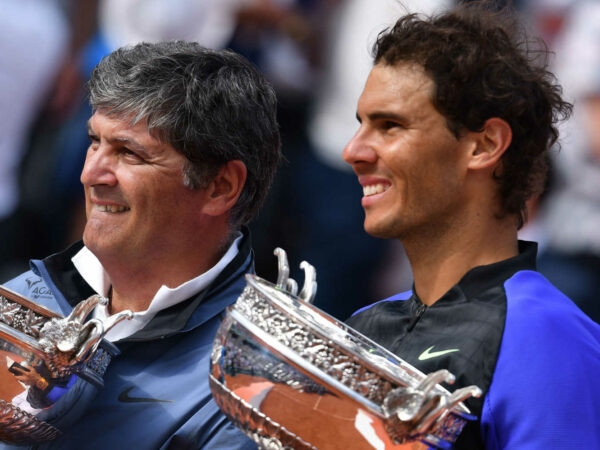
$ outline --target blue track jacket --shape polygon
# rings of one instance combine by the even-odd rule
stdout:
[[[256,445],[229,422],[220,411],[212,398],[208,382],[209,360],[214,337],[226,307],[234,303],[245,286],[245,274],[253,271],[253,262],[248,233],[245,229],[238,255],[223,271],[208,289],[183,302],[158,313],[147,326],[130,337],[115,343],[120,353],[112,359],[104,376],[104,387],[99,390],[81,380],[45,414],[37,415],[64,431],[59,438],[34,448],[69,450],[108,450],[131,449],[149,450],[168,449],[256,449]],[[7,283],[6,287],[66,316],[75,304],[93,294],[71,263],[71,257],[79,251],[83,244],[77,243],[66,251],[31,263],[32,269]],[[0,443],[0,449],[24,448]]]

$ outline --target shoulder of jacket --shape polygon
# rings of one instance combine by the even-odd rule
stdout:
[[[5,283],[3,286],[7,289],[28,299],[34,302],[61,314],[64,314],[59,305],[52,291],[47,284],[43,277],[42,277],[31,270],[21,274]]]

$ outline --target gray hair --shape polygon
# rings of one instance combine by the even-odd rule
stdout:
[[[129,47],[123,47],[106,56],[93,70],[88,85],[89,98],[93,111],[100,111],[108,116],[128,119],[132,125],[142,121],[146,122],[150,133],[160,141],[171,145],[188,159],[184,171],[184,184],[191,189],[206,187],[222,165],[231,160],[241,160],[247,167],[247,179],[240,197],[231,212],[230,223],[233,229],[249,222],[256,214],[266,196],[281,158],[280,137],[276,116],[277,102],[273,87],[245,58],[231,51],[217,51],[208,49],[194,42],[170,41],[155,43],[142,43]]]

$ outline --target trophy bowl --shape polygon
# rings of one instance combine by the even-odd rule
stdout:
[[[296,282],[288,278],[289,268],[284,250],[276,249],[275,253],[279,259],[279,276],[276,285],[254,275],[246,275],[246,287],[234,305],[229,307],[216,336],[212,350],[209,380],[215,401],[228,418],[263,449],[286,449],[388,449],[451,448],[467,421],[474,419],[462,400],[482,394],[479,388],[471,386],[450,392],[439,383],[451,384],[455,377],[445,370],[426,375],[363,335],[310,304],[316,292],[316,277],[314,269],[304,261],[301,265],[305,272],[304,287],[298,296]]]
[[[55,439],[61,433],[59,429],[38,417],[49,417],[53,405],[61,399],[80,379],[97,388],[102,386],[102,377],[111,358],[117,353],[116,348],[101,338],[109,329],[121,320],[132,316],[128,311],[113,318],[110,323],[102,323],[95,319],[84,322],[93,308],[107,299],[95,295],[79,303],[68,317],[64,317],[0,285],[0,441],[15,444],[33,444]]]

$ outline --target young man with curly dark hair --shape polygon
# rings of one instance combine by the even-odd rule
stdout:
[[[356,108],[360,128],[344,150],[344,159],[351,164],[363,189],[364,229],[375,237],[399,239],[405,247],[414,276],[413,289],[361,309],[346,322],[426,373],[446,368],[457,377],[452,389],[475,384],[483,390],[483,397],[466,401],[477,420],[468,424],[456,442],[456,449],[525,449],[600,448],[600,328],[536,270],[537,244],[518,240],[518,230],[527,220],[527,200],[540,191],[546,178],[548,153],[558,138],[557,123],[569,117],[572,105],[562,99],[561,89],[547,65],[548,52],[523,36],[510,10],[496,11],[489,3],[463,4],[452,11],[429,17],[408,14],[379,36],[374,48],[374,64]]]

